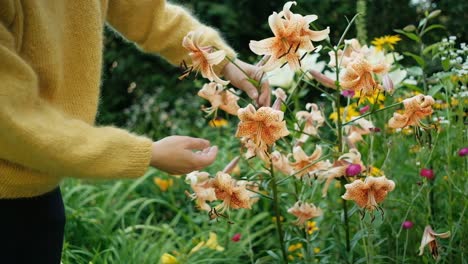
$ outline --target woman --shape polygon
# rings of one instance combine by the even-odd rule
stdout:
[[[235,58],[235,52],[225,44],[216,31],[201,24],[182,8],[167,3],[163,0],[133,0],[95,1],[55,0],[47,1],[25,0],[5,0],[0,2],[0,228],[0,263],[60,263],[65,217],[59,186],[60,181],[65,177],[110,179],[119,178],[136,178],[142,176],[149,165],[173,174],[182,174],[208,166],[214,161],[217,151],[207,140],[182,136],[171,136],[154,142],[148,138],[135,135],[116,127],[97,127],[93,125],[98,101],[102,59],[103,26],[106,22],[146,52],[158,53],[175,65],[191,59],[181,45],[183,37],[190,31],[202,28],[206,31],[201,41],[204,46],[214,46],[225,51],[229,57]],[[269,102],[269,84],[263,84],[262,95],[258,95],[256,88],[249,83],[239,69],[230,63],[224,62],[216,70],[234,85],[242,89],[261,104]],[[251,76],[258,72],[258,68],[240,61],[239,65]]]

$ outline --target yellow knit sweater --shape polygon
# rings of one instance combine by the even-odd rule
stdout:
[[[190,31],[203,26],[183,9],[160,0],[91,0],[84,1],[69,0],[1,0],[0,5],[0,198],[29,197],[42,194],[56,188],[63,177],[96,178],[131,178],[143,175],[149,165],[152,140],[112,127],[93,127],[98,102],[102,57],[103,27],[106,21],[129,40],[136,42],[143,50],[160,54],[174,64],[179,64],[183,60],[190,61],[187,53],[181,46],[182,38]],[[206,28],[203,43],[227,50],[230,57],[235,53],[226,45],[214,30]]]

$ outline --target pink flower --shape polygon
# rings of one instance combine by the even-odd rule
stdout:
[[[428,180],[432,180],[435,176],[434,171],[430,169],[424,168],[420,170],[420,176],[427,178]]]
[[[458,154],[460,157],[464,157],[464,156],[468,155],[468,147],[467,147],[460,149],[460,151],[458,153]]]
[[[367,112],[368,110],[369,112],[370,106],[368,105],[365,106],[360,108],[359,111],[361,115]]]
[[[408,220],[407,220],[402,223],[402,227],[405,229],[411,229],[413,226],[414,225],[413,222],[412,222]]]
[[[360,164],[350,164],[346,169],[346,176],[355,176],[361,173],[361,169],[362,169]]]
[[[342,95],[346,97],[350,98],[354,97],[355,93],[355,91],[353,90],[344,90],[341,92],[341,96]]]
[[[239,233],[237,233],[233,235],[231,239],[233,242],[237,242],[240,241],[241,237],[241,234]]]

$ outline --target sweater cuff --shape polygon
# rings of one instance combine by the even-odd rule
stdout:
[[[152,149],[152,145],[153,141],[148,138],[138,136],[135,142],[136,146],[128,152],[129,161],[128,165],[122,174],[124,177],[131,178],[136,178],[140,177],[144,175],[148,169],[150,165]]]

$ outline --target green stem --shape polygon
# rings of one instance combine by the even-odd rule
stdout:
[[[402,263],[405,263],[406,253],[408,240],[409,234],[408,230],[406,230],[406,238],[404,246],[403,256]]]
[[[345,227],[346,247],[347,252],[350,252],[350,237],[349,226],[348,209],[348,205],[347,200],[342,199],[343,203],[343,208]],[[343,183],[342,185],[344,186]]]
[[[397,102],[399,103],[395,103],[380,109],[366,113],[358,117],[353,119],[350,121],[343,123],[343,126],[345,126],[362,118],[366,117],[375,113],[376,113],[387,110],[387,109],[395,107],[400,105],[404,103],[401,102]]]
[[[368,223],[367,224],[367,239],[368,237],[366,252],[367,250],[367,255],[366,253],[367,259],[367,263],[369,264],[373,264],[374,248],[374,230],[371,222],[370,222]]]
[[[284,240],[284,235],[282,229],[281,218],[281,214],[279,208],[279,203],[277,185],[273,167],[273,163],[274,162],[270,161],[270,170],[272,178],[271,185],[272,183],[273,199],[274,211],[275,211],[277,231],[281,249],[282,254],[284,263],[288,263],[287,253],[286,250]]]

